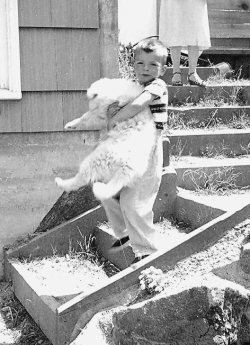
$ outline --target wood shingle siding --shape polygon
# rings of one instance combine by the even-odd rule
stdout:
[[[250,54],[250,46],[249,42],[250,34],[250,0],[207,0],[211,39],[212,47],[206,52],[210,54],[216,54],[220,53],[225,54]]]
[[[65,123],[79,116],[87,110],[86,91],[92,82],[102,77],[118,77],[118,5],[116,0],[19,0],[18,3],[21,79],[22,99],[18,101],[0,100],[0,133],[35,132],[48,132],[63,131]]]
[[[86,30],[78,29],[66,29],[22,28],[20,31],[20,40],[22,44],[20,48],[21,67],[21,82],[23,91],[46,91],[69,90],[86,90],[92,82],[100,78],[100,71],[99,66],[100,62],[99,43],[99,31],[91,29]]]
[[[54,27],[77,28],[99,28],[98,4],[98,0],[19,0],[19,23],[20,27]]]
[[[85,91],[78,91],[74,92],[23,92],[23,96],[22,101],[15,102],[11,101],[0,101],[0,129],[2,133],[33,132],[47,132],[62,131],[65,124],[69,121],[80,115],[87,110],[87,100]]]

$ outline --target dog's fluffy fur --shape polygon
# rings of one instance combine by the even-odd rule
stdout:
[[[113,197],[124,187],[129,186],[133,186],[142,177],[149,167],[156,141],[156,131],[150,110],[147,108],[132,118],[118,124],[111,130],[107,132],[89,155],[84,159],[76,176],[70,179],[63,180],[58,177],[55,180],[58,186],[66,191],[76,190],[82,186],[91,183],[93,184],[93,192],[98,199],[103,200]],[[142,88],[135,83],[124,79],[108,79],[104,78],[94,82],[88,90],[87,94],[89,101],[89,110],[83,116],[68,123],[65,127],[67,129],[107,129],[107,111],[109,106],[115,102],[121,107],[137,97],[142,92]]]

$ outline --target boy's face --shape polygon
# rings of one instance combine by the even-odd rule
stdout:
[[[158,55],[154,52],[149,52],[149,53],[142,50],[135,55],[135,63],[134,67],[136,76],[140,84],[145,84],[148,82],[152,81],[152,80],[161,76],[165,73],[166,69],[166,67],[163,63],[163,57]]]

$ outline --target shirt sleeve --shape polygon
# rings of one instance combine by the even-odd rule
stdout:
[[[166,90],[166,85],[164,81],[160,79],[157,79],[153,81],[145,86],[144,91],[147,91],[153,95],[157,97],[155,98],[160,98],[165,94]]]

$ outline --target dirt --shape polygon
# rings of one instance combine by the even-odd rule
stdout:
[[[198,253],[196,253],[176,264],[171,270],[164,274],[162,278],[166,289],[170,289],[173,291],[174,287],[186,280],[194,279],[198,275],[212,272],[224,278],[230,279],[250,289],[250,281],[244,276],[239,274],[238,263],[242,241],[250,234],[250,218],[249,218],[229,231],[215,243],[211,244],[205,249]],[[5,282],[0,283],[0,292],[1,300],[0,304],[2,319],[0,317],[0,345],[52,345],[39,328],[29,316],[25,310],[12,293],[11,286]],[[175,228],[169,221],[165,221],[164,226],[161,225],[159,229],[163,236],[172,232],[171,237],[176,240],[176,236],[185,236],[188,230],[185,226],[181,227],[181,223]],[[65,267],[66,262],[63,262],[61,267]],[[97,275],[104,274],[97,271]],[[78,267],[73,265],[75,270]],[[42,263],[37,263],[38,267]]]

